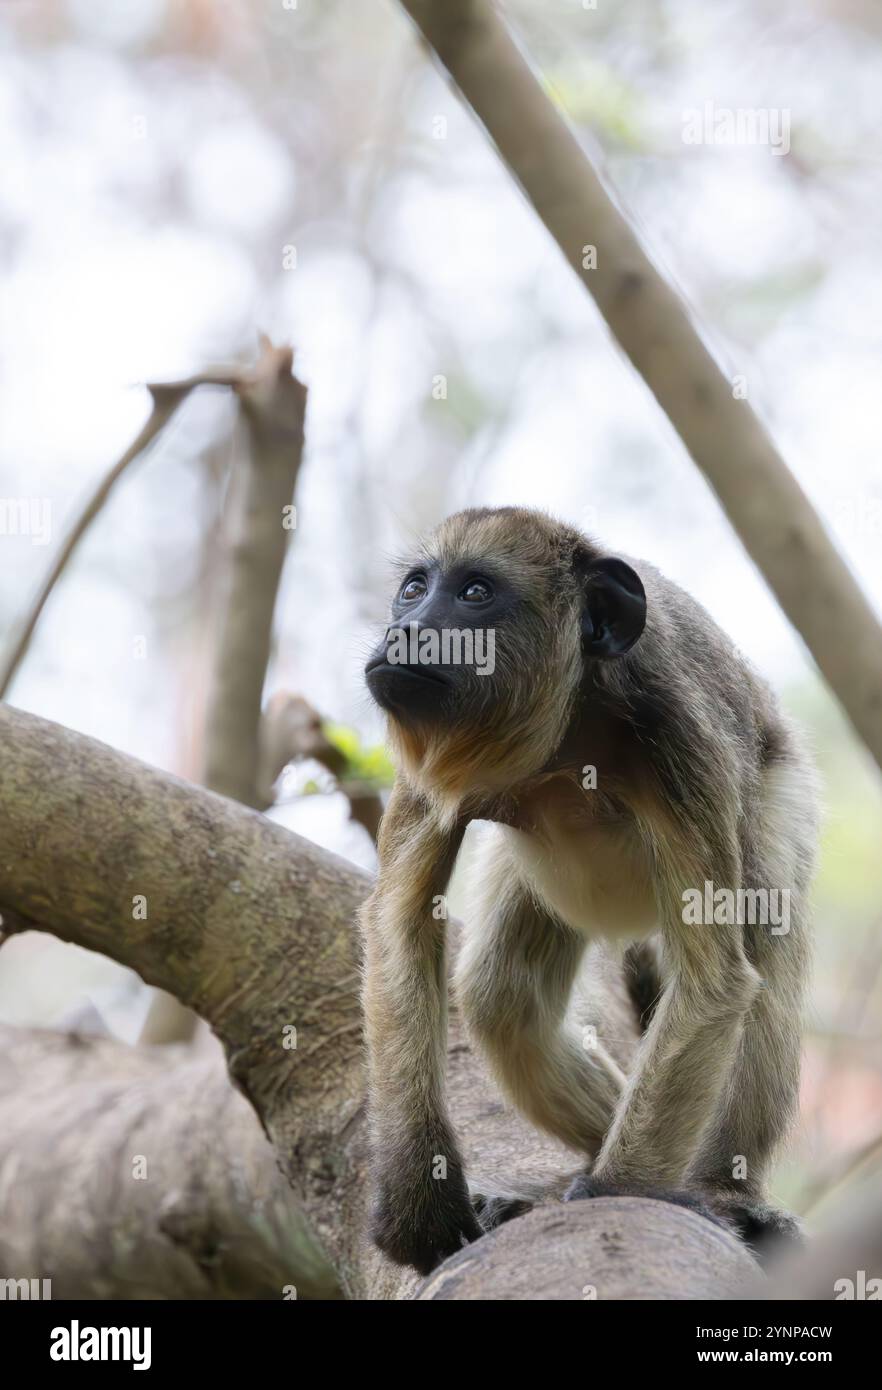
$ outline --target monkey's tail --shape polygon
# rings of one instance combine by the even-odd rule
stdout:
[[[662,991],[663,983],[657,949],[653,940],[642,940],[628,945],[623,958],[623,968],[626,987],[640,1026],[641,1033],[645,1033],[652,1019]]]

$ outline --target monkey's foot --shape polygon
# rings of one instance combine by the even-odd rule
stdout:
[[[460,1172],[454,1169],[446,1181],[431,1181],[417,1189],[400,1183],[384,1180],[372,1212],[371,1235],[377,1246],[396,1263],[412,1266],[425,1276],[444,1260],[484,1234],[476,1215]]]
[[[798,1219],[786,1211],[758,1198],[749,1198],[734,1194],[708,1195],[715,1210],[731,1227],[749,1247],[761,1264],[765,1263],[771,1253],[780,1247],[802,1245],[804,1241],[802,1229]]]
[[[509,1221],[533,1209],[533,1204],[530,1200],[515,1198],[491,1197],[478,1193],[472,1195],[472,1205],[484,1231],[488,1232]]]
[[[618,1183],[595,1177],[589,1172],[583,1172],[575,1178],[564,1195],[564,1202],[613,1196],[618,1197],[625,1196],[662,1201],[690,1209],[724,1230],[728,1223],[700,1196],[695,1193],[679,1189],[658,1188],[648,1185],[636,1185],[628,1183]]]

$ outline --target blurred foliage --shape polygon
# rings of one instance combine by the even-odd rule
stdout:
[[[833,943],[840,946],[843,933],[851,935],[882,910],[882,784],[875,763],[854,736],[845,717],[820,680],[791,691],[788,703],[809,735],[821,777],[823,816],[821,853],[815,891],[820,916],[834,912],[836,929]]]
[[[322,727],[326,738],[347,760],[339,778],[340,782],[355,781],[377,791],[390,787],[394,779],[394,768],[385,749],[381,746],[365,746],[358,731],[350,726],[326,721]]]

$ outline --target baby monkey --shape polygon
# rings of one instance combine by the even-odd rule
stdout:
[[[591,1160],[568,1196],[678,1191],[698,1199],[752,1242],[795,1225],[764,1196],[767,1168],[797,1106],[802,1006],[810,957],[805,904],[817,836],[813,769],[767,687],[698,604],[649,565],[610,556],[576,529],[535,511],[508,507],[464,511],[448,519],[403,574],[387,631],[365,670],[370,693],[386,713],[398,773],[380,831],[378,884],[364,908],[366,1022],[375,1183],[372,1236],[389,1257],[425,1272],[481,1234],[445,1102],[447,979],[444,912],[438,910],[469,821],[485,821],[454,981],[459,1006],[503,1091],[530,1120]],[[575,1008],[598,936],[623,944],[658,935],[658,999],[627,1076],[604,1041],[604,1018],[595,1018],[597,1041],[587,1048]]]

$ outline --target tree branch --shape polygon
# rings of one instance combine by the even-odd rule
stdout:
[[[151,412],[135,439],[101,481],[70,530],[36,595],[9,653],[0,667],[0,699],[4,699],[26,653],[41,615],[58,581],[77,547],[93,521],[103,508],[116,484],[129,467],[153,442],[191,391],[202,385],[229,386],[238,384],[243,378],[239,373],[205,373],[177,383],[148,385],[152,403]]]
[[[5,705],[0,710],[0,812],[4,825],[4,852],[0,859],[0,912],[11,929],[32,925],[111,956],[197,1010],[222,1040],[233,1079],[252,1104],[313,1231],[314,1245],[326,1253],[350,1297],[402,1298],[417,1290],[417,1276],[390,1265],[363,1238],[368,1181],[356,910],[369,885],[365,875],[249,809],[136,762],[95,741]],[[577,1159],[504,1106],[464,1039],[454,1013],[448,1055],[450,1106],[475,1188],[489,1195],[530,1194],[553,1205],[554,1217],[528,1254],[537,1261],[559,1227],[601,1221],[603,1202],[559,1206],[558,1199]],[[240,1142],[237,1128],[225,1122],[217,1091],[204,1107],[195,1099],[205,1079],[189,1073],[183,1105],[164,1051],[155,1096],[175,1090],[177,1118],[166,1116],[165,1126],[200,1124],[199,1142],[220,1144],[227,1164],[235,1165]],[[0,1121],[0,1170],[18,1154],[53,1153],[57,1135],[35,1106],[26,1132]],[[632,1019],[610,1015],[606,1039],[624,1064],[637,1042]],[[524,1249],[499,1232],[468,1251],[469,1259],[483,1259],[491,1241],[525,1259]],[[76,1129],[94,1111],[84,1098],[65,1100],[66,1122]],[[110,1230],[126,1207],[128,1187],[107,1206]],[[693,1214],[670,1208],[671,1240]],[[642,1266],[630,1268],[632,1296],[641,1296],[645,1275]],[[182,1182],[202,1149],[183,1149]],[[747,1257],[733,1237],[728,1252],[734,1270]],[[637,1201],[632,1223],[637,1231],[645,1221],[644,1204]],[[136,1196],[136,1223],[152,1219]],[[706,1294],[712,1296],[719,1270],[711,1265]],[[95,1153],[94,1172],[104,1172],[104,1160]]]
[[[265,809],[259,786],[259,738],[262,694],[270,653],[273,614],[291,528],[286,527],[285,508],[291,504],[302,460],[307,389],[292,376],[293,352],[288,348],[276,348],[264,338],[256,369],[236,383],[250,442],[240,469],[234,467],[230,483],[232,543],[225,547],[225,592],[221,606],[222,621],[214,655],[205,738],[204,785],[254,808]],[[195,1031],[196,1019],[171,996],[160,992],[152,999],[139,1041],[154,1044],[189,1040]]]
[[[661,405],[693,459],[717,495],[739,537],[804,641],[864,742],[882,768],[882,626],[799,485],[746,400],[734,398],[730,382],[704,344],[685,305],[649,259],[566,122],[551,103],[502,23],[486,0],[400,0],[484,126],[502,158],[600,310],[616,338]],[[584,269],[585,247],[596,247],[596,269]]]
[[[734,1297],[745,1282],[755,1278],[758,1268],[749,1253],[731,1234],[686,1208],[659,1201],[632,1197],[612,1197],[557,1206],[545,1205],[509,1223],[447,1261],[423,1283],[413,1296],[419,1301],[470,1300],[511,1301],[660,1300],[719,1300]]]
[[[0,1026],[0,1271],[2,1278],[37,1269],[52,1279],[53,1298],[282,1299],[284,1286],[294,1285],[299,1297],[330,1299],[341,1297],[335,1274],[313,1241],[303,1214],[251,1107],[230,1083],[220,1056],[196,1057],[180,1048],[158,1052],[128,1047],[112,1039]]]
[[[16,915],[62,938],[103,953],[138,972],[145,981],[166,990],[205,1018],[223,1043],[233,1077],[251,1100],[320,1240],[330,1234],[329,1254],[354,1278],[359,1269],[354,1205],[362,1201],[362,1134],[361,1017],[354,917],[369,884],[366,876],[239,804],[185,783],[63,728],[6,706],[0,706],[0,737],[5,753],[0,770],[0,811],[4,824],[4,852],[0,859],[0,910],[6,930],[16,927]],[[290,1048],[290,1027],[296,1028],[296,1049]]]
[[[291,529],[284,510],[291,505],[302,458],[306,389],[291,373],[292,350],[275,348],[265,340],[262,357],[254,376],[237,388],[249,437],[249,451],[241,475],[234,476],[233,484],[240,490],[234,508],[234,535],[229,563],[228,590],[216,655],[206,736],[205,782],[208,787],[252,807],[260,807],[258,731],[261,717],[261,699],[270,653],[273,611]]]

